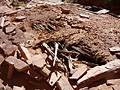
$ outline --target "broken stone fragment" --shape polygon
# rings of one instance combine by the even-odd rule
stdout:
[[[96,87],[91,87],[93,88],[89,88],[89,90],[98,90],[98,88]]]
[[[32,59],[32,64],[39,68],[41,68],[46,65],[46,62],[45,61],[47,57],[48,56],[44,53],[45,54],[40,54],[32,56],[31,61]]]
[[[28,70],[29,69],[29,65],[25,63],[25,62],[21,60],[16,58],[17,57],[10,56],[4,60],[9,64],[13,63],[11,64],[13,64],[15,69],[20,72],[23,71]]]
[[[3,81],[4,80],[0,79],[0,83],[3,83]]]
[[[8,40],[8,36],[1,30],[3,29],[0,29],[0,46],[4,44],[10,44],[8,45],[12,44],[11,41]]]
[[[98,86],[89,88],[89,90],[113,90],[111,86],[107,86],[104,82],[104,84],[102,84]]]
[[[102,84],[97,87],[98,89],[99,90],[113,90],[111,86],[107,86],[106,83],[104,84]]]
[[[118,46],[113,47],[109,48],[110,52],[120,52],[120,47]]]
[[[111,80],[107,80],[107,85],[119,85],[120,83],[120,79],[109,79]]]
[[[86,27],[82,24],[72,24],[71,27],[73,28],[84,29]]]
[[[10,25],[10,21],[5,21],[4,26],[5,27],[9,25]]]
[[[6,4],[9,6],[14,2],[11,0],[6,0]]]
[[[9,15],[14,14],[18,12],[18,10],[14,10],[6,12],[6,15]]]
[[[98,66],[97,66],[93,68],[92,68],[88,71],[87,72],[84,76],[77,81],[77,85],[79,85],[79,87],[83,85],[87,85],[89,82],[89,84],[99,80],[102,79],[107,79],[109,75],[115,74],[114,73],[115,71],[119,69],[120,69],[120,60],[118,59],[116,59],[112,61],[107,63],[106,65]]]
[[[13,90],[27,90],[23,87],[25,86],[20,87],[16,86],[13,86]]]
[[[0,65],[3,63],[4,59],[4,58],[0,53]]]
[[[6,6],[1,6],[0,9],[0,14],[6,13],[11,11],[13,10]]]
[[[25,61],[29,64],[32,64],[31,55],[27,48],[25,48],[23,44],[19,44],[19,47],[18,48],[20,52],[22,57],[25,59],[27,60]]]
[[[70,84],[67,78],[68,77],[62,76],[59,80],[58,82],[57,80],[57,86],[58,86],[60,90],[74,90],[72,86]]]
[[[31,58],[32,62],[32,65],[35,67],[33,68],[39,71],[37,72],[40,72],[43,76],[48,78],[48,76],[49,76],[51,72],[46,66],[46,61],[45,61],[47,57],[47,54],[43,53],[45,54],[39,53],[41,54],[35,55]]]
[[[47,77],[47,79],[51,72],[46,66],[45,66],[42,68],[38,68],[40,73],[45,77]]]
[[[81,14],[80,13],[80,17],[87,18],[89,19],[89,15]]]
[[[16,28],[15,33],[14,35],[10,37],[10,40],[12,40],[12,43],[17,44],[17,45],[23,43],[25,43],[25,39],[26,41],[24,34],[22,30]]]
[[[57,20],[60,20],[61,16],[59,15],[58,17],[57,15],[55,19]]]
[[[101,9],[103,10],[99,10],[99,11],[95,13],[100,14],[105,14],[109,12],[109,10],[105,9]]]
[[[9,63],[8,71],[7,78],[7,79],[11,79],[13,75],[14,67],[14,63],[10,62]]]
[[[115,57],[120,58],[120,53],[119,52],[114,54],[117,56]]]
[[[5,87],[0,81],[0,90],[4,90],[4,86]]]
[[[0,27],[2,27],[3,29],[5,21],[5,17],[1,17],[0,20]]]
[[[65,8],[61,8],[62,14],[69,14],[70,13],[70,9]]]
[[[112,88],[112,90],[120,90],[120,85],[113,85]]]
[[[5,88],[5,90],[13,90],[10,86],[6,85]]]
[[[87,65],[82,64],[79,68],[77,68],[76,72],[69,78],[72,79],[76,79],[76,80],[80,78],[82,75],[86,73],[88,69]]]
[[[15,54],[13,53],[17,50],[17,46],[8,44],[1,44],[0,47],[3,51],[6,56],[13,55]]]
[[[18,20],[22,20],[26,18],[26,16],[18,16],[14,19]]]
[[[88,87],[83,87],[85,88],[78,89],[81,90],[89,90]]]
[[[8,34],[12,32],[16,29],[16,26],[12,25],[10,25],[5,28],[5,33]]]

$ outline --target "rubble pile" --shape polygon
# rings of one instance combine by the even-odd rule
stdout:
[[[119,30],[119,25],[116,26],[116,22],[119,24],[120,22],[119,20],[112,16],[107,14],[109,11],[105,10],[99,11],[94,13],[85,9],[84,9],[82,5],[72,4],[55,4],[49,2],[49,4],[45,2],[40,1],[39,3],[31,2],[24,7],[17,9],[11,8],[7,6],[0,6],[0,89],[3,90],[105,90],[103,89],[110,90],[119,90],[120,84],[119,74],[120,72],[120,62],[119,57],[120,59]]]

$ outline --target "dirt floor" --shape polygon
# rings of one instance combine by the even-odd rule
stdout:
[[[117,58],[115,55],[110,53],[109,48],[116,46],[120,46],[120,19],[112,16],[108,14],[97,14],[93,12],[86,10],[82,5],[74,4],[64,4],[56,5],[42,4],[38,4],[36,5],[38,6],[29,8],[27,7],[12,14],[8,13],[10,11],[4,12],[0,12],[0,16],[6,16],[6,22],[11,23],[0,29],[0,33],[1,53],[1,57],[6,58],[12,54],[14,50],[14,49],[18,48],[19,44],[21,43],[25,43],[25,47],[29,49],[29,51],[33,54],[38,53],[37,50],[41,45],[44,42],[52,46],[54,42],[59,42],[59,43],[64,45],[64,47],[71,51],[72,51],[72,46],[74,46],[78,47],[90,56],[88,57],[82,56],[84,57],[79,58],[79,61],[84,61],[95,64],[91,67],[93,67],[97,65],[103,65]],[[16,71],[14,72],[17,72],[12,80],[7,80],[5,75],[1,74],[1,78],[3,79],[5,85],[13,86],[15,85],[20,86],[24,85],[27,90],[49,90],[53,90],[53,87],[49,86],[45,81],[41,75],[42,81],[37,81],[32,79],[27,75],[23,73],[19,73]],[[10,25],[12,25],[16,26],[16,29],[12,31],[6,31],[6,27]],[[17,16],[25,16],[25,18],[21,20],[20,19],[16,19]],[[4,67],[1,66],[1,72],[2,73],[6,72],[3,70]],[[2,5],[4,4],[3,2]],[[102,90],[104,89],[99,89]]]
[[[119,19],[112,16],[108,14],[103,15],[105,14],[100,15],[92,13],[86,10],[82,9],[80,5],[69,5],[71,4],[66,5],[62,4],[64,5],[57,5],[53,6],[49,5],[44,5],[36,7],[31,9],[27,9],[19,12],[18,13],[11,16],[12,20],[13,23],[14,21],[14,17],[21,15],[24,15],[28,17],[22,22],[19,22],[18,27],[24,31],[25,37],[30,38],[29,36],[25,34],[33,34],[33,37],[30,37],[35,40],[33,40],[34,45],[38,44],[44,41],[48,42],[53,41],[62,41],[68,45],[70,45],[74,44],[79,45],[83,50],[85,49],[89,49],[86,51],[91,51],[87,53],[90,53],[94,55],[94,56],[99,54],[104,60],[108,61],[113,60],[110,53],[109,52],[109,48],[115,46],[119,46],[119,30],[120,28],[119,23],[120,23]],[[46,30],[45,30],[44,26],[43,29],[41,26],[45,24],[47,27],[47,23],[48,25],[52,26]],[[84,14],[89,16],[89,18],[81,17],[80,18],[80,14]],[[64,10],[62,13],[62,9],[67,9],[69,13],[68,14],[64,14]],[[36,28],[35,26],[36,24]]]

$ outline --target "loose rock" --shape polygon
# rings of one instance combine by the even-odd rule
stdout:
[[[110,52],[120,52],[120,47],[118,46],[113,47],[109,48]]]
[[[21,55],[25,60],[26,58],[26,60],[28,64],[32,64],[31,55],[27,48],[25,48],[23,44],[19,44],[18,50],[19,49],[21,53]]]
[[[6,59],[5,60],[5,61],[11,64],[12,62],[16,70],[18,70],[20,72],[26,70],[30,69],[29,68],[29,65],[27,64],[23,61],[12,56],[10,56]]]
[[[27,90],[23,87],[25,86],[20,87],[16,86],[13,86],[13,90]]]
[[[12,32],[16,29],[16,26],[12,25],[11,25],[7,27],[6,26],[5,33],[8,34]]]
[[[69,14],[70,13],[70,9],[65,8],[61,8],[62,14]]]
[[[112,86],[113,90],[119,90],[120,89],[120,85],[114,85]]]
[[[68,80],[65,76],[62,76],[58,82],[57,80],[57,85],[58,85],[60,90],[73,90],[73,89]]]
[[[103,9],[95,13],[100,14],[105,14],[109,12],[109,10],[105,9]]]
[[[32,62],[32,64],[39,68],[41,68],[45,66],[46,65],[46,61],[45,61],[47,57],[48,56],[44,53],[45,54],[41,54],[35,55],[31,58]]]
[[[120,60],[119,59],[117,60],[118,59],[115,60],[110,62],[105,65],[99,66],[97,66],[93,68],[88,71],[87,71],[86,75],[85,75],[80,79],[76,82],[78,83],[76,84],[81,85],[89,83],[90,84],[92,82],[99,80],[103,78],[107,78],[111,72],[113,72],[120,68]]]
[[[2,27],[4,27],[5,19],[6,18],[2,17],[0,19],[0,27],[4,28]]]
[[[111,80],[107,80],[107,85],[119,85],[120,83],[120,79],[109,79]]]
[[[4,86],[0,81],[0,90],[4,90]]]
[[[78,68],[77,69],[75,73],[69,78],[71,79],[76,79],[76,80],[80,78],[82,75],[86,73],[88,69],[86,65],[82,64],[84,65],[82,65]]]
[[[84,18],[88,18],[89,20],[89,15],[81,14],[79,15]]]
[[[10,7],[4,6],[0,6],[0,13],[2,14],[12,11],[12,9],[8,8]]]
[[[17,15],[16,20],[22,20],[26,18],[26,16],[18,16]]]
[[[14,53],[17,49],[17,46],[15,45],[8,44],[10,45],[6,44],[2,44],[0,47],[3,51],[6,56],[14,55]]]

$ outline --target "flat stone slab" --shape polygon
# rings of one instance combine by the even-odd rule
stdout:
[[[98,66],[97,66],[93,68],[92,68],[88,71],[87,72],[84,76],[77,81],[77,85],[79,86],[80,85],[81,86],[87,83],[89,83],[89,84],[93,82],[97,81],[104,78],[105,80],[109,75],[113,74],[110,72],[113,72],[119,69],[120,69],[120,60],[118,59],[116,59],[112,61],[107,63],[106,65]]]
[[[0,47],[3,51],[5,55],[10,56],[10,55],[14,55],[14,52],[18,49],[16,45],[11,45],[13,44],[9,45],[11,44],[1,44]]]
[[[69,78],[72,79],[76,79],[76,80],[80,78],[82,75],[86,73],[88,69],[87,65],[83,65],[85,64],[82,65],[78,68],[77,69],[75,73]]]
[[[110,52],[120,52],[120,47],[118,46],[113,47],[109,48]]]
[[[46,62],[45,61],[47,57],[47,55],[45,53],[43,54],[33,55],[35,56],[31,57],[32,63],[32,65],[34,65],[39,68],[42,68],[45,64],[46,66]]]
[[[32,64],[31,55],[31,54],[26,47],[25,48],[23,44],[21,44],[18,46],[19,52],[20,50],[21,55],[25,60],[26,58],[26,62],[29,64]]]
[[[109,79],[111,80],[107,80],[107,84],[110,85],[119,85],[120,83],[120,79]]]
[[[13,90],[27,90],[23,87],[25,86],[20,87],[16,86],[13,86]]]
[[[103,85],[99,85],[98,88],[97,86],[98,90],[113,90],[111,86],[107,86],[106,84],[101,84]]]
[[[62,76],[58,82],[57,80],[57,84],[60,90],[75,90],[73,88],[70,84],[67,78],[68,77]]]
[[[26,16],[18,16],[17,15],[16,20],[22,20],[26,18]]]
[[[11,25],[7,27],[6,26],[5,32],[8,34],[12,32],[16,29],[16,26],[12,25]]]
[[[113,90],[120,90],[120,85],[114,85],[112,86]]]
[[[19,72],[29,69],[29,65],[25,63],[25,62],[21,60],[16,58],[17,57],[10,56],[4,60],[10,64],[13,64],[16,70],[21,71]]]
[[[13,10],[6,6],[1,6],[0,8],[0,12],[1,14],[6,13],[11,11]]]

